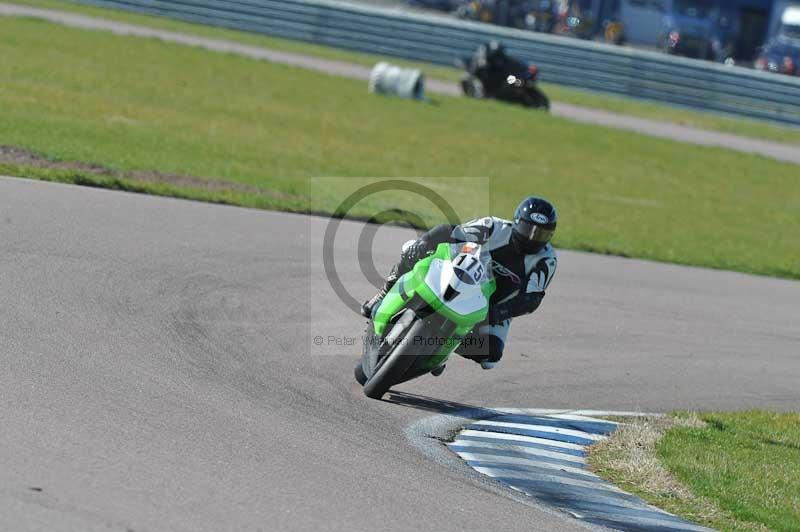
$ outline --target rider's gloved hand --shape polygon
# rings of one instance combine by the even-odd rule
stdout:
[[[405,243],[402,248],[401,255],[402,262],[410,269],[418,261],[426,256],[430,250],[428,242],[421,239],[416,240],[412,240]]]
[[[509,302],[504,303],[500,305],[495,305],[490,308],[487,317],[487,321],[492,325],[496,325],[512,318],[533,312],[538,308],[545,294],[544,292],[537,292],[524,294]]]

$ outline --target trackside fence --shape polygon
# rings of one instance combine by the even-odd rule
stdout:
[[[83,3],[175,18],[187,21],[259,33],[354,50],[452,66],[455,59],[467,56],[482,42],[495,38],[505,43],[511,53],[540,66],[542,80],[553,83],[664,102],[800,126],[800,78],[670,56],[663,54],[458,20],[450,17],[322,0],[81,0]]]

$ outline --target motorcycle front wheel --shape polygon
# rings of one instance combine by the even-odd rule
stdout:
[[[416,319],[395,338],[394,346],[390,352],[378,361],[371,377],[365,382],[363,390],[366,396],[375,399],[380,399],[394,385],[402,381],[406,371],[412,367],[417,357],[423,355],[419,351],[419,347],[414,345],[413,338],[424,335],[426,327],[426,322],[420,319]],[[412,315],[413,311],[405,311]]]
[[[546,95],[537,87],[533,87],[528,90],[524,102],[526,106],[542,109],[549,112],[550,106],[550,102]]]
[[[366,383],[367,379],[368,379],[363,368],[362,363],[359,359],[354,369],[354,375],[357,382],[362,386]]]

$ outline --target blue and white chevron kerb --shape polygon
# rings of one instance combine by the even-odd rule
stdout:
[[[567,512],[578,519],[617,530],[670,532],[687,531],[697,532],[711,530],[694,524],[647,504],[639,498],[627,493],[588,470],[586,464],[587,447],[604,439],[618,427],[616,423],[572,413],[534,414],[513,413],[475,422],[465,427],[448,446],[472,468],[538,500]]]

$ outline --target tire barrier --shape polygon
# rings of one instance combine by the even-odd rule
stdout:
[[[384,62],[380,62],[375,65],[371,72],[369,82],[369,92],[373,93],[399,97],[406,99],[425,100],[424,80],[424,76],[421,71],[414,69],[406,69]]]

